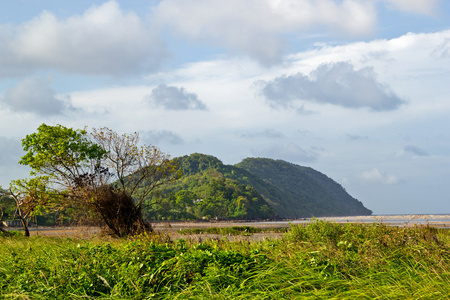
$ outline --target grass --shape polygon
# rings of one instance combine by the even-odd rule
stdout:
[[[200,243],[190,239],[173,241],[167,236],[142,236],[131,239],[94,239],[90,240],[43,237],[38,236],[27,239],[22,237],[0,237],[0,299],[250,299],[450,299],[450,231],[426,227],[400,228],[383,225],[339,224],[317,221],[305,226],[294,226],[280,239],[258,242],[217,240],[208,240]]]
[[[277,228],[259,228],[248,226],[233,226],[231,227],[222,227],[196,228],[182,229],[177,232],[180,234],[186,235],[199,234],[210,234],[231,235],[252,235],[255,233],[286,233],[289,229],[285,227]]]

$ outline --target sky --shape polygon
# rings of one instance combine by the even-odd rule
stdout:
[[[29,169],[17,163],[23,154],[21,139],[35,131],[40,124],[61,125],[77,129],[107,127],[120,133],[139,132],[142,142],[156,146],[173,157],[201,153],[215,156],[226,164],[235,164],[247,157],[266,157],[311,167],[329,176],[376,214],[450,214],[450,1],[438,0],[136,0],[118,1],[0,0],[0,185],[7,188],[11,180],[29,177]]]

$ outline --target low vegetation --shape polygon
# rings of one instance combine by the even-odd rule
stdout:
[[[231,235],[251,235],[255,233],[284,233],[288,231],[288,228],[284,227],[278,228],[259,228],[247,226],[233,226],[231,227],[222,227],[197,228],[183,229],[178,231],[178,233],[187,235],[194,234],[210,234]]]
[[[169,235],[146,235],[125,239],[62,239],[36,236],[27,239],[20,236],[0,237],[0,289],[1,299],[218,299],[448,299],[450,295],[450,231],[426,227],[400,228],[383,225],[339,224],[316,221],[304,227],[295,225],[280,239],[257,242],[240,241],[230,242],[225,239],[207,240],[203,242],[186,239],[171,241]]]

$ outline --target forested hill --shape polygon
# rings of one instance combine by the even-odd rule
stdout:
[[[152,198],[160,204],[152,206],[148,213],[147,217],[153,219],[246,219],[291,218],[329,216],[368,215],[372,212],[364,207],[362,203],[352,197],[338,184],[323,174],[310,168],[300,166],[283,161],[263,158],[248,158],[236,165],[225,165],[216,157],[196,153],[191,155],[175,158],[183,172],[183,176],[176,183],[161,187]]]
[[[370,215],[372,211],[364,207],[362,203],[348,194],[343,187],[327,176],[309,167],[305,167],[279,160],[275,160],[264,158],[247,158],[235,166],[245,170],[264,180],[264,181],[281,189],[285,194],[281,197],[270,193],[265,195],[271,203],[275,203],[274,207],[279,215],[285,217],[312,216],[339,216],[362,215]]]

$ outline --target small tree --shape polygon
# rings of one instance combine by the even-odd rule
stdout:
[[[90,138],[85,130],[76,130],[59,125],[53,126],[42,124],[36,133],[26,136],[22,143],[27,154],[21,158],[20,163],[29,166],[33,169],[32,174],[40,174],[48,176],[50,182],[64,194],[63,205],[89,211],[101,220],[115,235],[122,236],[134,233],[146,229],[152,229],[143,221],[142,212],[144,200],[152,191],[155,187],[178,178],[177,166],[169,157],[154,146],[138,146],[139,137],[137,133],[120,135],[107,128],[94,129],[93,133]]]
[[[18,217],[22,224],[24,231],[24,235],[28,237],[30,236],[29,229],[29,223],[32,217],[41,214],[50,207],[54,205],[56,201],[62,194],[53,192],[48,186],[48,178],[44,176],[40,176],[29,179],[24,179],[12,181],[10,185],[9,192],[16,204],[15,216]]]

